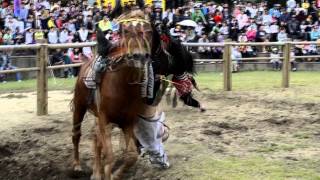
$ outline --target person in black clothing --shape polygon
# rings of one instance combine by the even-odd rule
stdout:
[[[296,16],[292,16],[291,20],[288,23],[288,28],[289,34],[292,39],[297,39],[299,37],[300,33],[299,34],[300,30],[300,23],[296,18]]]
[[[64,64],[64,61],[63,56],[64,56],[62,51],[60,50],[62,49],[56,49],[56,51],[53,55],[51,59],[51,64],[52,66],[56,65],[60,65]]]
[[[232,19],[229,25],[229,38],[233,39],[232,40],[232,41],[236,41],[238,40],[239,28],[238,23],[236,19]]]

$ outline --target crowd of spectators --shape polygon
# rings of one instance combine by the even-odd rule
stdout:
[[[302,3],[295,0],[287,0],[286,5],[274,4],[268,4],[268,1],[257,3],[252,2],[234,1],[232,5],[224,3],[220,4],[210,1],[203,1],[199,3],[194,1],[177,1],[167,0],[167,10],[150,10],[154,19],[163,23],[168,27],[170,35],[184,42],[222,42],[227,39],[238,42],[281,42],[289,40],[296,41],[317,41],[320,37],[320,24],[319,11],[315,1],[302,0]],[[108,17],[112,9],[111,4],[99,6],[95,1],[77,0],[64,1],[65,5],[60,1],[51,2],[47,0],[40,0],[36,3],[32,3],[27,0],[22,2],[19,13],[15,13],[13,4],[10,4],[8,0],[3,0],[0,9],[0,45],[27,44],[31,44],[45,42],[52,44],[58,43],[77,42],[86,42],[95,40],[95,31],[96,27],[101,28],[104,32],[108,31],[109,37],[112,41],[119,38],[117,22]],[[247,46],[243,46],[232,49],[234,58],[249,57],[253,57],[259,52],[271,51],[272,48],[259,48]],[[214,58],[221,58],[223,49],[219,48],[198,47],[196,50],[200,56]],[[305,45],[301,46],[297,46],[292,50],[295,55],[300,55],[319,54],[319,49],[314,45]],[[80,53],[87,58],[92,58],[92,52],[90,48],[84,48],[80,49],[71,49],[66,52],[69,57],[76,53]],[[194,21],[196,25],[190,26],[182,26],[178,23],[184,20],[190,20]],[[71,57],[71,63],[76,63],[80,61],[74,61]]]

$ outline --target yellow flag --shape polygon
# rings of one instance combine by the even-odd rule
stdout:
[[[123,8],[125,4],[130,2],[128,1],[130,0],[121,0],[121,5]]]
[[[152,6],[151,5],[153,4],[153,0],[147,0],[145,1],[146,5]]]
[[[111,4],[111,7],[114,8],[116,3],[116,0],[104,0],[104,6],[109,6],[107,5]]]
[[[98,7],[101,7],[101,0],[97,0],[96,2],[97,2]]]

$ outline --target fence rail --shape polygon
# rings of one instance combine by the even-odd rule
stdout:
[[[13,70],[8,70],[0,71],[0,74],[9,73],[23,72],[28,71],[37,71],[37,115],[48,115],[48,74],[47,70],[59,69],[63,68],[72,67],[77,67],[82,65],[82,63],[76,64],[64,65],[48,66],[49,58],[48,50],[53,49],[72,48],[89,47],[93,47],[93,53],[96,54],[96,42],[91,42],[89,43],[80,43],[58,44],[47,44],[25,45],[20,45],[0,46],[0,51],[17,50],[36,50],[37,62],[35,67],[25,68],[21,68]],[[290,57],[290,48],[294,45],[315,44],[320,45],[320,42],[277,42],[255,43],[241,43],[226,42],[222,43],[182,43],[187,47],[197,47],[201,46],[212,47],[223,47],[223,59],[202,59],[204,60],[197,59],[196,63],[223,63],[223,87],[225,91],[232,91],[232,75],[231,71],[232,63],[231,55],[233,46],[282,46],[284,51],[283,56],[278,59],[283,59],[282,78],[282,88],[289,88],[290,70],[290,58],[320,58],[320,55],[310,56],[296,56]],[[239,60],[270,60],[270,57],[257,57],[255,58],[242,58]]]

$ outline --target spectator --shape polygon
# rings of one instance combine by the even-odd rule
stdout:
[[[311,41],[316,41],[319,37],[320,36],[319,29],[317,26],[313,26],[315,27],[312,27],[312,29],[310,33],[310,37]]]
[[[49,32],[48,35],[48,43],[53,44],[59,43],[58,42],[58,33],[54,27],[52,27]]]
[[[297,63],[294,57],[295,55],[294,50],[292,47],[290,50],[290,58],[291,70],[293,71],[297,71]]]
[[[198,48],[198,53],[200,54],[201,58],[208,58],[210,51],[211,50],[210,47],[200,46]],[[203,36],[197,41],[200,43],[209,43],[209,40],[206,34],[201,35]]]
[[[35,42],[34,39],[34,32],[32,28],[28,28],[27,30],[26,28],[25,39],[25,44],[33,44]]]
[[[192,13],[191,18],[193,21],[197,22],[201,22],[205,24],[207,24],[207,22],[204,16],[204,15],[201,10],[199,6],[196,6],[195,9],[196,10]]]
[[[240,51],[240,47],[236,47],[232,48],[231,58],[232,60],[232,64],[231,68],[232,72],[238,72],[239,70],[239,66],[240,60],[238,59],[242,58],[242,55]]]
[[[84,58],[85,56],[88,61],[94,60],[92,59],[94,58],[93,53],[91,47],[83,47],[82,49],[82,53],[84,56]]]
[[[102,31],[106,33],[108,30],[112,30],[112,25],[108,17],[105,15],[101,21],[100,19],[98,26]]]
[[[1,61],[0,70],[12,70],[17,69],[17,67],[12,65],[10,57],[12,52],[8,50],[6,51],[4,51],[1,55]],[[16,79],[19,83],[20,82],[22,81],[22,77],[20,72],[17,72],[16,75]],[[4,83],[6,82],[5,79],[5,77],[7,76],[3,75],[0,80]]]
[[[273,21],[270,27],[270,41],[272,42],[276,42],[277,40],[277,36],[279,32],[279,25],[278,27],[277,22],[274,21],[274,23]]]
[[[37,29],[35,33],[34,34],[34,38],[36,43],[45,43],[46,41],[44,37],[44,33],[41,29]]]
[[[69,51],[65,50],[63,52],[63,58],[64,64],[71,64],[71,59],[69,55],[68,56],[68,52]],[[72,76],[72,69],[70,68],[65,68],[64,71],[64,78],[67,78]]]
[[[284,42],[288,40],[288,36],[285,30],[286,29],[282,27],[280,30],[280,31],[277,35],[277,41],[282,42]]]
[[[62,28],[64,29],[60,30],[59,37],[59,42],[62,43],[67,43],[68,41],[69,32],[68,31],[66,28]]]
[[[75,48],[75,49],[71,51],[70,57],[72,64],[81,63],[82,63],[82,54],[79,48]],[[76,77],[77,77],[80,69],[80,67],[74,67],[73,70],[73,76]]]
[[[82,42],[86,42],[88,38],[88,33],[89,33],[87,29],[82,26],[81,26],[78,32],[80,41]]]
[[[270,61],[272,64],[273,70],[281,70],[281,62],[279,58],[280,58],[280,55],[278,49],[274,47],[273,49],[272,47],[272,53],[271,51],[270,56],[272,59]]]
[[[12,29],[7,29],[6,31],[5,29],[5,34],[3,36],[3,41],[5,45],[13,45],[14,43],[13,38],[13,34],[11,30]]]

